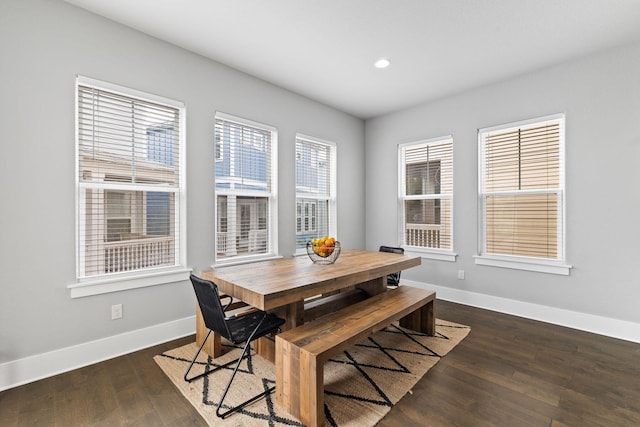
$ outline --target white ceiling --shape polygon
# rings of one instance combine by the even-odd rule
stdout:
[[[601,50],[640,40],[640,0],[268,0],[64,0],[148,34],[364,119],[384,114],[545,67]],[[382,57],[390,58],[391,66],[384,70],[374,69],[373,62]]]

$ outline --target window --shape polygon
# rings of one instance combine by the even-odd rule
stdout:
[[[118,86],[78,76],[77,85],[77,185],[78,189],[77,224],[77,276],[81,282],[90,279],[117,277],[129,277],[184,267],[184,204],[183,153],[184,139],[182,129],[184,117],[184,106],[180,103]]]
[[[215,146],[216,153],[215,174],[216,212],[216,260],[221,262],[242,259],[260,258],[277,255],[276,210],[276,132],[274,128],[218,112],[215,123]]]
[[[567,266],[563,266],[564,258],[564,115],[557,115],[479,130],[480,164],[479,196],[481,247],[476,263],[568,274]]]
[[[297,134],[295,147],[296,201],[296,250],[299,254],[304,251],[307,242],[314,238],[325,236],[336,236],[336,230],[336,148],[335,144]]]
[[[453,139],[450,136],[399,145],[399,209],[400,215],[399,238],[400,244],[408,249],[432,253],[426,257],[452,261],[456,258],[452,252],[453,166]]]

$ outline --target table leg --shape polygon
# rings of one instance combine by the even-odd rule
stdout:
[[[271,312],[285,319],[285,323],[281,327],[281,331],[291,329],[303,323],[304,315],[304,301],[299,301],[287,305],[272,311]],[[275,341],[273,336],[266,336],[256,340],[255,349],[259,355],[275,364]]]
[[[356,287],[365,291],[370,296],[372,296],[386,291],[387,287],[386,276],[374,279],[356,285]]]
[[[222,355],[221,337],[214,332],[212,332],[203,348],[204,351],[212,357],[216,358]],[[205,325],[204,320],[199,305],[196,303],[196,344],[200,346],[207,334],[208,330]]]

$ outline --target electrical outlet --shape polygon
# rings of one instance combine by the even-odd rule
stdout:
[[[111,318],[112,320],[119,319],[123,317],[123,308],[122,304],[111,305]]]
[[[464,280],[465,278],[465,271],[463,270],[458,270],[457,278],[461,280]]]

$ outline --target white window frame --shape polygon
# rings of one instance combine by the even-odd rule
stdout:
[[[183,102],[177,101],[126,87],[78,75],[76,80],[75,143],[75,181],[76,201],[75,206],[76,228],[76,282],[68,285],[71,297],[76,298],[125,290],[171,283],[187,280],[192,269],[187,267],[186,254],[186,129],[186,108]],[[176,251],[177,262],[173,266],[153,268],[142,270],[83,277],[84,253],[82,249],[84,238],[84,230],[80,228],[83,221],[81,217],[82,209],[80,205],[85,202],[84,193],[84,186],[79,180],[79,153],[78,90],[79,85],[92,87],[131,98],[135,98],[169,106],[179,110],[179,142],[180,146],[178,162],[179,172],[179,187],[174,191],[176,195],[175,224],[177,228]],[[155,187],[147,185],[142,185],[138,187],[122,186],[121,191],[159,191]],[[117,185],[112,185],[108,187],[118,191]]]
[[[266,253],[232,256],[222,259],[218,259],[216,251],[218,246],[217,238],[220,222],[218,216],[218,195],[234,195],[264,197],[266,193],[248,190],[243,190],[236,192],[229,190],[218,190],[214,184],[214,212],[215,218],[214,245],[214,259],[212,267],[228,265],[242,264],[276,258],[280,258],[278,246],[278,172],[277,162],[278,156],[278,132],[275,127],[219,111],[215,113],[214,121],[221,120],[235,123],[241,125],[259,129],[271,133],[271,188],[268,197],[268,217],[270,221],[267,225],[268,236]],[[264,145],[262,141],[258,141],[254,139],[249,142],[254,148],[264,150]],[[221,153],[224,148],[224,141],[220,141]],[[220,153],[219,161],[224,160],[224,154]],[[216,138],[214,129],[214,140],[217,144]]]
[[[398,228],[397,232],[399,245],[405,249],[405,252],[418,255],[423,258],[451,262],[455,262],[457,255],[454,250],[454,190],[449,194],[438,194],[437,197],[432,195],[410,196],[406,195],[406,166],[405,153],[406,149],[417,146],[433,144],[445,141],[451,141],[452,147],[452,165],[453,163],[453,135],[445,135],[447,136],[438,137],[398,144]],[[449,199],[451,204],[451,227],[450,231],[451,237],[451,249],[441,249],[407,245],[405,241],[405,200],[428,199],[435,199]],[[454,173],[453,166],[452,166],[452,180]]]
[[[478,250],[478,254],[474,256],[475,264],[482,265],[562,275],[569,275],[572,266],[566,263],[566,217],[565,202],[566,198],[565,191],[565,117],[564,113],[560,113],[479,129],[478,133]],[[497,131],[506,131],[510,129],[524,128],[537,125],[542,125],[546,122],[559,122],[560,126],[559,147],[560,176],[559,188],[547,190],[548,192],[557,194],[559,199],[557,231],[558,241],[558,259],[550,259],[527,256],[522,256],[502,254],[489,254],[486,250],[486,219],[485,198],[488,193],[484,193],[485,138],[487,134]],[[525,194],[527,190],[521,190],[513,193]]]
[[[330,176],[330,191],[327,197],[319,198],[313,200],[326,200],[328,203],[328,236],[337,237],[337,190],[337,145],[333,142],[303,134],[297,132],[295,140],[306,141],[310,143],[322,145],[329,148]],[[310,234],[303,232],[298,232],[297,227],[297,210],[298,204],[302,202],[302,218],[304,221],[304,205],[310,198],[308,194],[298,192],[296,187],[296,237],[300,234]],[[296,248],[296,255],[306,254],[306,249],[302,248]],[[316,222],[315,232],[317,233],[318,226]],[[319,208],[316,205],[316,214]]]

